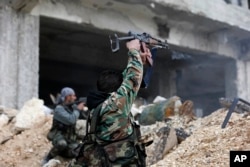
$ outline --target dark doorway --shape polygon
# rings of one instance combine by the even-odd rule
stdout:
[[[176,69],[176,80],[177,94],[185,100],[191,100],[194,102],[196,115],[201,116],[205,116],[210,114],[214,111],[221,107],[219,101],[219,97],[226,97],[228,87],[231,84],[225,82],[232,82],[233,75],[228,76],[228,67],[231,63],[232,59],[216,55],[208,54],[191,54],[189,55],[190,59],[190,63],[180,68]],[[228,89],[234,90],[233,85]],[[235,67],[231,67],[232,72]]]
[[[95,83],[98,73],[104,69],[122,69],[126,64],[126,56],[119,56],[111,52],[109,37],[110,32],[96,29],[87,25],[81,25],[65,21],[44,17],[40,17],[40,61],[39,84],[39,98],[43,99],[46,105],[51,105],[52,103],[49,96],[50,93],[55,94],[60,92],[63,87],[68,86],[74,88],[78,97],[86,96],[89,91],[95,88]],[[123,55],[122,49],[119,54]]]
[[[127,51],[124,43],[120,44],[121,48],[118,53],[112,53],[110,45],[109,36],[112,32],[95,28],[88,25],[83,25],[45,17],[40,17],[40,60],[39,83],[39,98],[44,100],[46,105],[51,106],[52,102],[49,95],[59,93],[62,88],[66,86],[74,88],[78,97],[87,96],[88,92],[95,89],[97,76],[104,69],[110,69],[123,70],[127,63]],[[232,88],[226,81],[232,82],[229,79],[234,77],[225,69],[230,60],[227,58],[205,53],[199,53],[181,48],[170,46],[171,50],[176,52],[174,55],[173,52],[162,50],[158,52],[154,63],[153,70],[150,80],[149,88],[140,90],[138,96],[145,98],[150,104],[158,94],[167,98],[174,95],[180,96],[184,100],[194,100],[195,111],[202,111],[202,116],[208,115],[216,109],[220,107],[218,98],[226,96],[226,92]]]

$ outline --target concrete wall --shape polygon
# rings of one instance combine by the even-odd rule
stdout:
[[[243,7],[244,8],[249,9],[248,2],[248,0],[223,0],[226,2],[229,4],[230,4]]]
[[[65,0],[45,0],[41,1],[35,0],[27,6],[26,1],[17,0],[13,7],[16,11],[27,12],[31,15],[18,12],[5,8],[1,8],[0,22],[5,24],[0,26],[0,42],[1,78],[0,85],[4,96],[0,98],[0,103],[18,107],[26,100],[32,96],[37,96],[38,90],[38,52],[39,16],[45,16],[70,21],[84,26],[91,32],[93,28],[97,30],[126,33],[130,30],[141,32],[147,32],[156,37],[168,40],[172,48],[176,47],[184,52],[193,53],[200,53],[201,56],[206,54],[232,58],[237,61],[233,70],[233,76],[230,71],[226,75],[225,88],[228,96],[241,96],[248,99],[249,91],[244,91],[249,84],[249,70],[249,65],[246,61],[250,59],[250,49],[249,45],[250,35],[250,11],[246,8],[228,4],[224,1],[212,0],[208,1],[186,0],[161,0],[145,1],[137,0],[133,1],[119,0],[104,0],[100,1],[84,0],[71,1]],[[175,79],[175,75],[169,71],[164,71],[166,75],[158,82],[159,84],[156,89],[170,96],[176,94]],[[158,78],[162,78],[160,70],[157,70],[156,74]],[[5,1],[7,5],[10,1]],[[246,6],[245,0],[243,5]],[[9,65],[13,63],[13,67]]]
[[[23,105],[25,101],[38,96],[38,73],[39,67],[38,58],[38,49],[39,45],[38,41],[39,35],[39,18],[28,14],[18,13],[12,9],[8,7],[1,7],[0,10],[0,76],[0,90],[1,94],[0,99],[0,104],[9,107],[19,108]]]
[[[236,61],[231,61],[226,64],[225,65],[225,90],[226,94],[225,92],[225,97],[228,97],[233,99],[235,97],[240,93],[238,93],[237,84],[238,86],[237,79],[237,75],[238,77],[240,73],[238,73],[239,71],[237,70]],[[237,88],[235,89],[232,88]]]
[[[233,57],[237,57],[239,54],[239,49],[237,45],[238,41],[247,37],[248,39],[250,30],[249,25],[250,21],[249,17],[250,11],[234,5],[228,5],[225,1],[212,0],[208,1],[184,0],[156,0],[149,2],[143,3],[139,0],[135,1],[118,1],[106,0],[95,2],[88,0],[80,0],[73,3],[65,0],[55,1],[44,0],[31,11],[31,14],[41,15],[66,20],[95,27],[101,29],[106,29],[119,32],[126,33],[130,30],[138,31],[140,32],[145,31],[151,34],[151,35],[163,38],[167,38],[170,44],[192,49],[219,54],[224,56]]]
[[[246,100],[250,101],[250,69],[250,61],[244,61],[238,60],[236,64],[237,68],[237,76],[236,80],[237,88],[238,97],[242,98]]]

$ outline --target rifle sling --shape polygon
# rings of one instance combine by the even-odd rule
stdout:
[[[96,129],[96,123],[97,125],[98,118],[102,105],[102,103],[100,104],[94,109],[93,114],[91,120],[90,122],[90,118],[90,113],[89,113],[87,124],[87,128],[86,128],[88,131],[88,126],[89,124],[88,125],[89,121],[90,123],[90,129],[89,133],[95,133]]]

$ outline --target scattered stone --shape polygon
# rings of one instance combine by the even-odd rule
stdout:
[[[192,103],[188,102],[184,105],[185,101],[182,105],[184,109],[179,108],[179,111],[175,110],[174,115],[170,115],[167,120],[162,121],[149,125],[141,125],[142,135],[147,135],[155,141],[145,149],[148,155],[147,160],[147,166],[153,167],[172,166],[184,167],[189,166],[214,166],[229,166],[229,154],[230,150],[250,150],[250,133],[249,129],[250,123],[250,116],[244,117],[237,113],[233,112],[226,128],[221,129],[221,126],[224,120],[228,110],[224,108],[217,110],[208,116],[203,118],[191,119],[191,121],[186,121],[186,117],[191,117],[192,113],[190,114]],[[34,124],[30,127],[18,133],[14,133],[12,130],[15,124],[15,118],[2,128],[0,130],[0,166],[7,167],[20,167],[24,166],[37,167],[41,167],[41,163],[44,157],[52,147],[51,142],[48,141],[46,137],[48,132],[51,127],[53,115],[46,115],[44,120]],[[56,167],[63,167],[67,166],[70,160],[56,157],[55,162]],[[36,107],[30,107],[28,113],[36,112]],[[38,106],[43,106],[41,102]],[[77,129],[81,129],[80,125]],[[181,141],[178,137],[182,137]]]
[[[0,129],[1,129],[6,125],[8,124],[9,120],[8,116],[5,114],[0,114]]]
[[[45,122],[46,116],[46,115],[44,112],[44,104],[43,100],[42,100],[34,98],[26,102],[19,112],[16,117],[15,127],[18,131],[32,128],[33,126],[39,123]]]
[[[78,136],[78,138],[83,138],[85,136],[86,132],[86,120],[80,119],[81,120],[77,120],[76,127],[75,125],[76,132]]]
[[[48,160],[50,161],[42,166],[43,167],[60,167],[58,166],[62,163],[58,160],[56,159],[50,159],[52,160]]]

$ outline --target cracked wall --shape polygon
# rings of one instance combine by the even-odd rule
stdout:
[[[250,27],[248,26],[250,22],[249,11],[246,7],[246,1],[244,1],[244,8],[235,5],[227,4],[224,0],[219,1],[215,0],[206,1],[184,0],[155,0],[147,1],[133,0],[129,1],[117,0],[104,0],[100,1],[84,0],[69,1],[65,0],[44,0],[42,1],[34,0],[26,5],[27,1],[16,0],[12,6],[17,12],[5,9],[5,7],[1,7],[1,13],[0,22],[6,22],[5,26],[1,25],[0,33],[1,37],[0,45],[1,49],[1,83],[4,94],[0,102],[9,105],[20,106],[25,99],[32,96],[37,96],[38,90],[38,55],[39,17],[46,17],[66,21],[83,26],[86,31],[97,33],[104,35],[108,32],[116,32],[121,34],[125,34],[130,30],[141,32],[147,32],[156,37],[163,39],[167,39],[172,49],[190,54],[198,54],[206,58],[207,55],[214,55],[235,60],[235,69],[230,68],[230,65],[225,65],[229,72],[225,74],[225,88],[226,95],[231,97],[236,96],[250,100],[248,87],[246,86],[250,85],[249,74],[250,47],[248,47],[250,38]],[[176,93],[175,76],[172,71],[166,71],[169,75],[169,77],[164,76],[157,89],[165,94],[172,95]],[[162,86],[165,81],[169,82],[170,87]],[[5,43],[5,41],[17,41],[13,43]],[[9,67],[7,64],[13,64],[14,68]],[[5,1],[4,5],[8,5],[9,1]],[[158,70],[157,74],[160,79],[160,74]],[[158,56],[162,59],[165,56]],[[11,55],[7,57],[2,55]],[[5,76],[7,72],[9,77]],[[9,95],[6,90],[10,91]]]

